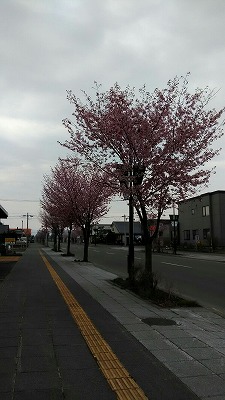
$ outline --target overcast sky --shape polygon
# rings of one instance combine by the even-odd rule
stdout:
[[[66,99],[66,90],[71,89],[75,94],[80,96],[83,89],[91,94],[94,81],[101,82],[105,91],[117,81],[123,89],[128,84],[138,88],[145,84],[150,92],[157,87],[164,88],[170,78],[191,72],[190,88],[209,86],[220,90],[210,106],[220,108],[225,105],[225,0],[45,0],[0,0],[0,178],[0,203],[8,212],[9,218],[1,222],[9,224],[11,228],[26,226],[26,218],[21,216],[28,214],[34,216],[29,218],[29,226],[35,231],[41,227],[38,218],[43,176],[50,173],[50,168],[56,165],[58,157],[64,157],[68,152],[56,142],[68,140],[70,136],[62,124],[62,118],[71,117],[73,109]],[[218,172],[212,176],[208,190],[225,190],[225,137],[217,143],[222,149],[220,156],[213,160]],[[128,212],[126,203],[115,201],[104,223],[119,219]]]

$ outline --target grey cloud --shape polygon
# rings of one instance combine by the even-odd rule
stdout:
[[[145,84],[150,91],[157,87],[165,87],[167,80],[176,76],[191,71],[190,88],[210,86],[221,89],[212,104],[217,107],[223,107],[225,98],[224,77],[224,60],[225,56],[224,37],[224,26],[225,4],[224,0],[143,0],[47,0],[0,0],[0,135],[2,145],[0,151],[0,165],[9,179],[15,179],[13,188],[6,179],[1,189],[17,198],[22,186],[27,196],[40,197],[41,181],[44,173],[48,173],[59,157],[66,154],[66,150],[57,144],[57,140],[65,141],[69,135],[60,121],[65,117],[71,117],[73,109],[66,99],[66,89],[70,89],[82,98],[81,88],[91,94],[94,80],[102,84],[105,91],[117,81],[123,88],[129,84],[138,88]],[[222,188],[221,178],[224,174],[224,164],[218,162],[218,174],[212,177],[213,188]],[[16,178],[18,170],[25,172]],[[223,137],[220,142],[223,148],[225,142]],[[23,137],[23,143],[16,139]],[[14,160],[16,167],[11,169]],[[223,149],[221,157],[225,158]]]

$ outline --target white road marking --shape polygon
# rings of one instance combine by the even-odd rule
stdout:
[[[111,255],[115,254],[111,252],[106,252],[106,254]]]
[[[175,266],[186,268],[192,269],[192,267],[190,266],[188,266],[177,264],[166,262],[161,262],[161,263]]]
[[[143,259],[139,257],[135,257],[136,260],[141,260]]]

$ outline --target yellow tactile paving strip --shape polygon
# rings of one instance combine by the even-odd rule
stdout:
[[[0,256],[0,263],[2,262],[6,263],[4,262],[17,262],[20,258],[20,256]]]
[[[106,378],[111,388],[116,393],[118,400],[146,400],[148,399],[141,388],[137,384],[131,377],[128,372],[123,366],[108,344],[103,338],[88,316],[55,271],[45,256],[41,252],[41,256],[53,279],[63,297],[89,348],[96,360],[103,374]]]

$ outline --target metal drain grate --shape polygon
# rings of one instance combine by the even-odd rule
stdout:
[[[176,322],[173,320],[162,318],[146,318],[141,320],[143,321],[143,322],[151,326],[155,325],[158,326],[165,326],[176,325]]]

